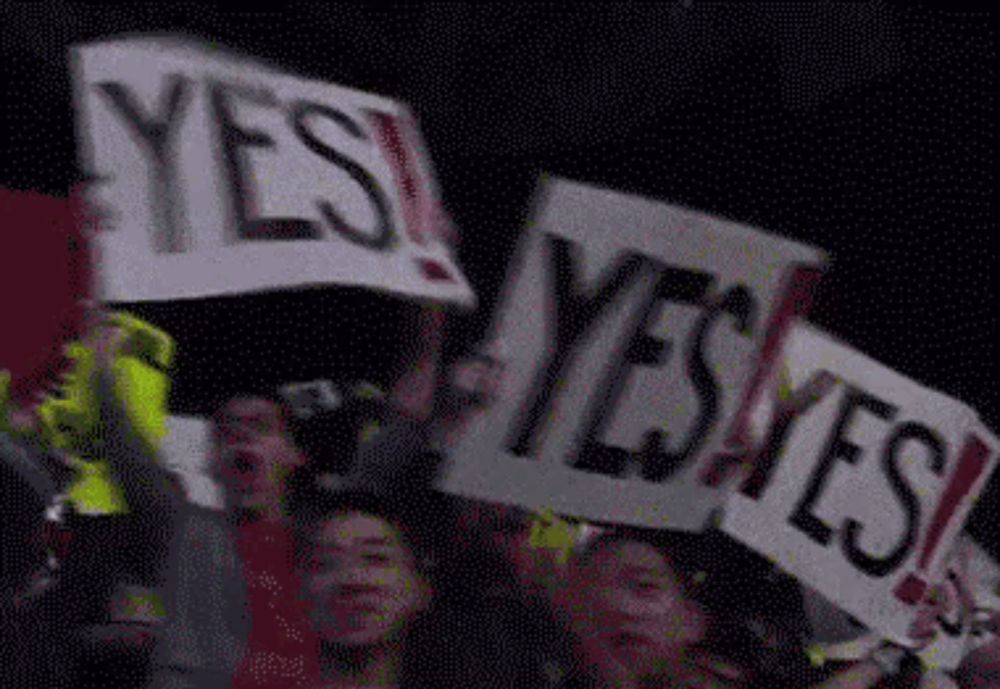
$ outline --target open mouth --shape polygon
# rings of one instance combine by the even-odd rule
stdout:
[[[653,641],[647,635],[626,631],[622,631],[614,634],[610,637],[611,644],[615,649],[622,650],[637,650],[649,648],[653,646]]]
[[[371,600],[362,600],[342,599],[335,602],[334,606],[338,609],[349,615],[355,615],[359,616],[370,615],[378,613],[381,609],[377,601]]]

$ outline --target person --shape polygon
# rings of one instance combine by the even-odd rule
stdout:
[[[310,617],[320,644],[320,671],[313,686],[317,689],[365,688],[396,689],[417,686],[445,686],[439,673],[426,671],[428,661],[438,657],[438,653],[416,651],[416,629],[431,607],[434,594],[431,574],[433,559],[430,548],[416,536],[412,515],[406,516],[399,502],[363,492],[344,492],[331,499],[327,507],[315,505],[300,527],[300,548],[304,597],[309,603]]]
[[[56,687],[54,661],[58,664],[63,649],[57,647],[53,653],[44,653],[45,645],[55,639],[60,628],[46,597],[35,593],[38,573],[46,571],[48,554],[43,540],[38,537],[43,527],[45,510],[58,489],[58,482],[45,468],[34,449],[8,434],[0,432],[0,513],[3,525],[0,531],[0,636],[0,686],[19,687]]]
[[[551,593],[562,578],[561,565],[551,543],[537,533],[541,524],[550,524],[541,517],[515,507],[464,499],[452,499],[457,523],[451,546],[445,553],[451,557],[447,567],[453,575],[441,582],[445,595],[456,604],[464,626],[479,630],[493,639],[492,643],[507,660],[504,667],[492,670],[497,677],[507,674],[511,686],[541,687],[558,687],[563,669],[567,664],[568,651],[564,633],[554,616]]]
[[[575,554],[567,572],[565,586],[556,592],[556,605],[575,647],[574,665],[567,670],[566,689],[630,689],[649,686],[655,681],[681,682],[692,679],[698,671],[692,651],[707,635],[708,614],[690,595],[691,579],[681,564],[682,550],[689,549],[684,536],[622,528],[600,533]]]
[[[293,541],[285,509],[286,488],[295,470],[306,463],[286,433],[286,414],[279,400],[250,395],[236,395],[220,408],[213,420],[209,467],[223,488],[223,510],[214,510],[185,502],[178,505],[166,601],[167,619],[154,655],[154,673],[149,687],[295,687],[315,674],[316,655],[302,608],[295,603],[298,586],[293,563]]]
[[[868,689],[872,687],[917,687],[919,665],[910,649],[884,643],[866,656],[850,664],[819,673],[804,671],[797,676],[777,677],[753,657],[761,652],[775,653],[761,645],[758,635],[746,635],[746,624],[731,624],[740,611],[721,611],[703,588],[704,535],[624,527],[600,532],[573,554],[564,585],[557,593],[556,602],[575,651],[573,666],[568,669],[565,689],[635,689],[677,687],[747,689],[758,686],[824,689]],[[933,599],[923,606],[911,630],[914,648],[921,648],[933,639],[933,625],[940,611]],[[775,642],[789,646],[777,656],[786,664],[794,654],[796,639],[775,629]]]
[[[150,444],[154,424],[144,424],[120,393],[120,382],[133,392],[142,386],[133,385],[146,369],[139,346],[123,352],[137,330],[150,327],[124,314],[96,314],[95,324],[83,341],[71,343],[73,363],[60,380],[52,379],[28,401],[11,409],[5,423],[12,437],[39,456],[38,468],[52,473],[55,490],[47,508],[41,542],[47,552],[45,565],[36,570],[32,586],[24,592],[23,608],[49,611],[49,644],[55,648],[44,686],[89,686],[88,673],[99,663],[104,679],[123,687],[138,686],[137,680],[110,674],[118,666],[128,674],[141,673],[146,659],[143,647],[128,657],[110,654],[117,661],[114,667],[97,656],[114,643],[137,638],[135,626],[110,624],[112,593],[121,574],[144,584],[152,584],[154,565],[163,546],[162,513],[171,500],[165,498],[168,479],[145,461],[152,455]],[[127,485],[119,486],[120,499],[133,503],[129,514],[97,517],[80,515],[81,501],[62,501],[80,483],[80,471],[100,462],[104,467],[105,486],[124,476]],[[53,413],[58,406],[61,412],[83,412],[74,414]]]

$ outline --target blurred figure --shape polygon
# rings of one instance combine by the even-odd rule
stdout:
[[[428,610],[434,595],[428,569],[432,565],[428,553],[421,550],[401,519],[376,500],[341,496],[339,503],[327,512],[313,517],[303,530],[304,593],[310,605],[311,619],[321,644],[321,670],[313,686],[317,689],[365,687],[392,689],[426,685],[419,681],[417,662],[428,659],[412,652],[413,634],[417,620]]]
[[[1000,687],[1000,636],[971,652],[963,661],[954,674],[961,689],[983,689]],[[1000,615],[994,614],[991,624],[993,635],[1000,631]]]
[[[505,588],[517,591],[517,595],[546,598],[561,577],[564,563],[560,561],[560,551],[552,543],[539,543],[538,530],[549,525],[554,518],[548,515],[548,523],[543,515],[533,515],[527,511],[513,506],[460,499],[460,511],[457,537],[467,550],[480,549],[489,551],[494,558],[499,558],[502,571],[485,578],[487,585],[498,592]],[[566,534],[571,540],[573,534]]]
[[[7,420],[14,438],[39,457],[37,469],[51,472],[54,487],[42,527],[31,543],[42,544],[47,555],[21,599],[20,608],[51,613],[47,646],[58,649],[46,664],[50,677],[41,685],[52,689],[63,686],[88,687],[95,674],[122,688],[141,685],[148,661],[149,628],[117,616],[112,604],[115,587],[125,578],[145,587],[154,586],[174,489],[169,477],[153,464],[155,425],[147,422],[160,411],[155,394],[147,397],[148,413],[138,412],[123,389],[139,394],[150,391],[144,377],[152,347],[138,341],[144,336],[155,338],[163,333],[125,314],[95,314],[95,325],[83,342],[70,343],[66,349],[73,363],[59,381],[51,380],[42,391],[11,412]],[[110,489],[96,492],[98,508],[102,497],[115,493],[119,503],[133,506],[128,515],[89,512],[87,499],[96,495],[83,489],[97,485]],[[87,473],[99,465],[99,472]]]
[[[0,639],[0,687],[56,687],[59,669],[53,666],[64,664],[66,648],[58,643],[66,629],[58,624],[47,595],[36,595],[40,575],[46,571],[48,553],[41,535],[44,523],[44,511],[58,490],[56,481],[46,471],[33,450],[4,433],[0,435],[0,520]],[[59,644],[51,653],[45,646],[52,643]]]
[[[655,686],[654,682],[684,682],[694,679],[699,672],[693,649],[706,637],[708,622],[706,611],[690,596],[690,579],[679,563],[681,544],[673,535],[656,535],[660,541],[677,540],[668,547],[637,531],[623,529],[600,535],[574,558],[569,570],[565,588],[557,594],[559,609],[563,612],[576,648],[576,662],[566,685],[567,689],[636,689],[640,687]]]
[[[225,505],[222,512],[183,502],[171,551],[171,568],[167,593],[167,621],[155,655],[156,669],[152,687],[296,687],[315,674],[316,648],[297,598],[298,582],[295,574],[292,537],[284,506],[286,488],[294,470],[306,462],[287,436],[284,408],[277,400],[247,395],[232,398],[214,417],[209,463],[214,476],[223,487]]]
[[[494,675],[509,677],[510,686],[555,687],[560,685],[570,653],[564,630],[554,616],[552,595],[563,579],[564,564],[547,533],[539,533],[543,525],[551,527],[555,519],[547,522],[540,516],[512,506],[457,499],[458,522],[448,569],[454,575],[442,583],[450,600],[455,601],[464,624],[483,631],[491,641],[495,653],[505,658],[504,666],[493,670]]]

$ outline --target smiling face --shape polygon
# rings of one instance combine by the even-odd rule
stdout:
[[[660,667],[680,660],[685,649],[701,640],[705,633],[705,616],[701,609],[686,596],[678,575],[664,556],[649,544],[629,540],[614,540],[601,546],[584,561],[577,563],[571,576],[574,594],[569,603],[571,622],[580,642],[584,657],[601,675],[614,676],[627,672],[638,676],[654,672]]]
[[[429,584],[417,570],[413,554],[396,529],[385,519],[356,511],[339,514],[321,524],[315,535],[305,581],[307,596],[310,600],[314,625],[323,640],[343,646],[380,645],[394,639],[427,604],[430,596]]]

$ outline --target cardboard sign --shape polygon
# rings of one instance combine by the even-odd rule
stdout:
[[[439,230],[431,224],[441,215],[433,177],[412,118],[404,107],[388,99],[334,85],[297,78],[211,48],[167,38],[136,38],[79,46],[73,51],[81,165],[91,179],[89,199],[103,217],[97,244],[102,266],[102,299],[109,301],[153,301],[211,296],[269,289],[337,284],[365,287],[469,305],[475,299]]]
[[[721,449],[745,400],[741,392],[761,362],[764,343],[776,343],[792,312],[785,297],[803,265],[817,275],[821,252],[741,225],[641,198],[564,181],[548,183],[540,216],[526,231],[491,333],[510,345],[503,395],[483,414],[473,419],[452,450],[453,463],[443,483],[444,489],[473,498],[513,504],[598,521],[692,530],[703,528],[720,498],[718,489],[703,485],[700,466]]]
[[[69,365],[63,353],[63,344],[85,330],[86,302],[90,297],[90,259],[80,217],[78,200],[0,188],[0,240],[4,249],[0,252],[0,308],[7,324],[5,335],[0,338],[0,369],[10,372],[10,395],[16,400],[28,399],[37,390],[50,386]]]
[[[763,553],[875,631],[904,644],[908,630],[929,587],[943,578],[946,559],[973,503],[995,466],[998,445],[994,437],[980,425],[973,411],[954,400],[923,387],[816,330],[801,324],[786,343],[785,356],[793,390],[811,383],[819,372],[828,372],[837,382],[820,398],[798,415],[784,416],[770,426],[751,473],[727,503],[722,530]]]
[[[187,497],[193,503],[216,509],[222,509],[224,504],[222,489],[213,479],[211,469],[208,465],[210,434],[210,426],[207,420],[195,417],[169,416],[167,420],[167,431],[161,450],[163,460],[165,467],[179,476],[185,489]]]
[[[982,628],[981,620],[984,615],[1000,613],[1000,601],[992,587],[1000,585],[1000,568],[967,534],[959,538],[946,568],[945,578],[941,585],[944,595],[950,602],[948,611],[938,618],[937,636],[932,643],[917,654],[926,668],[933,670],[953,670],[959,667],[969,651],[996,638],[993,634]],[[856,660],[864,657],[883,642],[881,635],[872,632],[807,586],[803,586],[802,590],[805,607],[812,631],[809,653],[819,658]],[[966,600],[960,586],[971,587],[972,600]]]

